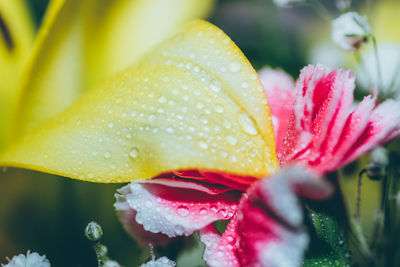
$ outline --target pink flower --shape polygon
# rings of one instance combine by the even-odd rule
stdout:
[[[400,103],[393,100],[388,100],[377,106],[376,96],[367,96],[355,107],[353,101],[353,93],[355,86],[355,77],[353,72],[339,69],[330,69],[321,65],[314,66],[310,65],[303,69],[295,86],[288,83],[281,84],[277,81],[277,77],[283,80],[289,79],[286,74],[266,69],[260,72],[260,78],[263,84],[270,105],[277,145],[277,153],[281,166],[293,162],[300,162],[322,173],[332,171],[356,159],[366,152],[381,144],[386,143],[398,137],[400,133]]]
[[[282,72],[268,69],[261,72],[260,77],[264,85],[269,102],[276,136],[278,156],[282,167],[294,163],[313,169],[313,171],[291,167],[285,168],[269,179],[259,179],[201,170],[187,170],[161,175],[149,181],[133,181],[118,191],[115,207],[126,230],[144,243],[149,242],[161,244],[176,236],[189,235],[198,230],[202,241],[207,246],[203,257],[209,266],[300,266],[308,241],[308,236],[303,228],[303,216],[298,200],[298,196],[314,199],[327,198],[332,192],[332,186],[319,175],[333,170],[355,159],[368,150],[399,136],[400,132],[400,105],[394,101],[389,101],[377,106],[374,97],[368,96],[357,107],[353,108],[354,77],[353,72],[335,69],[330,70],[322,65],[304,67],[295,86],[289,77]],[[221,235],[211,224],[216,221],[231,219],[225,232]]]

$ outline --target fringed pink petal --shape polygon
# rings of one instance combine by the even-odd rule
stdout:
[[[346,154],[341,165],[352,161],[359,157],[364,153],[392,140],[400,137],[400,102],[393,100],[388,100],[377,106],[369,117],[368,122],[361,136],[353,144]]]
[[[235,189],[239,190],[244,191],[253,183],[258,179],[250,176],[243,176],[225,173],[220,172],[216,171],[202,170],[181,170],[179,171],[174,171],[173,174],[177,176],[182,178],[201,181],[212,184],[217,185],[223,185]],[[164,176],[166,175],[161,175]]]
[[[335,145],[336,139],[331,138],[341,132],[344,122],[350,111],[353,100],[354,80],[353,72],[336,69],[332,70],[320,65],[316,66],[307,66],[302,71],[299,79],[296,84],[296,99],[286,135],[283,139],[277,140],[278,146],[278,156],[282,164],[295,160],[308,160],[313,161],[324,156],[329,151],[329,147]]]
[[[274,130],[275,135],[277,140],[282,140],[287,130],[290,118],[295,100],[294,89],[294,83],[291,77],[281,70],[274,70],[270,68],[263,68],[259,73],[259,78],[263,85],[268,101],[270,108]],[[280,150],[279,146],[276,150]],[[277,146],[282,145],[278,143]]]
[[[400,103],[392,100],[376,106],[376,94],[366,97],[352,112],[353,98],[353,93],[355,85],[355,78],[353,72],[336,69],[331,70],[320,65],[315,66],[308,66],[303,69],[296,85],[296,97],[285,136],[281,139],[277,139],[277,152],[281,165],[285,165],[291,162],[300,162],[322,173],[332,171],[358,158],[364,153],[369,151],[400,136]]]
[[[309,162],[309,166],[310,165],[322,172],[326,172],[334,170],[345,163],[344,159],[352,146],[353,146],[362,135],[366,128],[368,124],[369,118],[371,115],[375,106],[375,99],[368,95],[355,109],[348,117],[345,122],[342,132],[334,138],[338,140],[336,145],[331,152],[330,155],[322,159],[319,159],[313,162]]]
[[[232,219],[225,232],[221,235],[210,226],[200,231],[201,241],[206,244],[204,258],[209,266],[301,266],[303,256],[308,244],[308,237],[304,229],[302,210],[298,200],[298,194],[304,197],[316,199],[326,198],[332,194],[333,188],[331,184],[316,175],[297,168],[292,168],[283,171],[271,178],[261,180],[253,185],[241,199],[237,213]]]
[[[153,233],[161,233],[169,237],[173,237],[183,235],[189,235],[211,223],[218,220],[225,220],[229,219],[234,215],[241,192],[234,190],[228,190],[224,187],[220,187],[196,181],[192,181],[177,179],[157,179],[153,180],[133,181],[118,191],[120,193],[116,195],[117,199],[115,206],[117,211],[123,216],[119,218],[127,230],[131,224],[139,223],[147,231]],[[136,216],[133,221],[132,216]],[[124,216],[130,216],[126,219]],[[133,230],[131,233],[135,234]]]

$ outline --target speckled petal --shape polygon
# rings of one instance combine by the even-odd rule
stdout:
[[[160,233],[169,237],[173,237],[183,235],[189,235],[215,221],[229,219],[234,215],[241,192],[234,190],[228,190],[224,187],[219,188],[212,185],[195,181],[187,182],[189,181],[176,178],[174,179],[155,179],[147,181],[134,181],[128,185],[120,189],[115,206],[119,214],[120,219],[124,226],[130,233],[136,237],[135,231],[130,231],[133,225],[137,223],[143,226],[146,231],[157,234]],[[142,235],[138,238],[146,241],[147,237]],[[133,215],[136,218],[132,221]]]
[[[282,171],[272,178],[259,181],[253,185],[241,199],[237,212],[227,227],[226,231],[221,235],[210,225],[200,231],[201,240],[206,246],[204,258],[209,266],[273,266],[292,267],[301,265],[303,256],[308,244],[309,239],[304,229],[302,210],[298,200],[298,196],[316,199],[320,199],[328,197],[332,194],[333,188],[331,184],[315,174],[296,168],[291,168]]]
[[[145,179],[176,170],[204,169],[241,175],[259,177],[266,176],[277,170],[278,165],[275,150],[275,142],[269,110],[262,86],[256,73],[242,53],[236,46],[220,29],[205,21],[197,20],[185,26],[136,65],[127,69],[115,77],[90,90],[64,112],[22,138],[0,156],[0,165],[27,168],[94,182],[127,182],[133,179]]]
[[[331,70],[321,65],[305,67],[302,71],[299,79],[296,84],[296,98],[289,122],[289,126],[283,139],[277,139],[278,156],[282,165],[292,162],[301,162],[323,173],[332,171],[356,159],[364,153],[392,140],[400,136],[400,103],[393,100],[387,101],[379,105],[376,104],[376,96],[367,96],[353,111],[353,93],[355,85],[355,78],[353,72],[336,69]]]

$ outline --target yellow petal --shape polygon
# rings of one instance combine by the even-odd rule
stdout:
[[[84,33],[83,26],[78,19],[82,11],[82,1],[78,1],[52,0],[44,18],[43,24],[39,31],[35,44],[34,49],[24,70],[24,75],[21,81],[21,90],[22,96],[19,104],[19,108],[15,132],[15,136],[20,136],[34,128],[42,122],[60,113],[67,107],[79,96],[82,89],[83,79],[84,75],[83,70],[83,61]]]
[[[140,57],[156,43],[164,39],[177,25],[190,18],[200,15],[204,15],[211,5],[212,0],[158,0],[154,1],[140,0],[111,1],[107,0],[90,0],[86,1],[76,0],[52,0],[36,43],[34,52],[26,70],[26,75],[22,85],[23,94],[15,134],[20,136],[33,129],[43,122],[62,112],[84,91],[90,86],[127,67]]]
[[[110,75],[123,70],[139,59],[147,52],[151,50],[156,44],[165,39],[176,30],[176,27],[189,19],[204,17],[208,12],[212,6],[214,0],[155,0],[151,1],[145,0],[125,0],[121,1],[115,1],[107,7],[107,12],[102,15],[102,20],[97,19],[93,26],[94,19],[88,23],[91,30],[89,31],[90,39],[88,46],[90,47],[87,51],[88,56],[89,72],[87,85],[90,86]],[[98,4],[99,0],[95,0],[93,6]],[[93,11],[98,14],[101,11]]]
[[[1,0],[0,4],[0,72],[1,76],[0,83],[0,151],[7,142],[9,132],[14,114],[18,91],[18,82],[20,78],[22,67],[32,47],[34,32],[33,22],[22,0]]]
[[[256,73],[242,53],[224,33],[213,25],[203,21],[196,21],[189,24],[142,60],[140,64],[128,69],[94,89],[90,90],[61,115],[50,121],[21,140],[0,157],[1,165],[28,168],[95,182],[125,182],[139,178],[149,178],[165,172],[181,169],[208,169],[245,175],[261,176],[268,175],[278,167],[270,114],[266,99]]]

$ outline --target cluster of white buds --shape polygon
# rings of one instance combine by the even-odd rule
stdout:
[[[42,256],[35,252],[32,253],[31,254],[29,250],[26,255],[24,254],[20,254],[16,256],[15,256],[10,260],[8,264],[3,264],[0,266],[7,267],[51,267],[50,263],[44,255]]]

